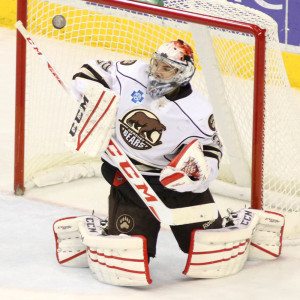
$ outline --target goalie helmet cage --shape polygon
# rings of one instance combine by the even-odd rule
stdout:
[[[210,97],[214,108],[217,126],[225,151],[221,166],[219,180],[211,186],[217,192],[234,198],[251,199],[251,207],[274,210],[292,217],[292,231],[300,231],[298,219],[300,209],[299,164],[299,134],[290,135],[289,130],[299,130],[299,107],[293,102],[279,47],[276,23],[269,17],[255,10],[221,0],[164,0],[164,7],[126,0],[85,1],[79,0],[32,0],[24,1],[18,0],[18,17],[32,35],[66,82],[88,60],[95,57],[100,60],[149,59],[151,55],[162,43],[180,38],[189,43],[195,49],[196,74],[192,80],[193,87]],[[37,55],[27,48],[24,38],[18,32],[17,39],[16,115],[15,148],[15,193],[22,194],[26,188],[68,181],[81,177],[97,176],[100,171],[100,160],[72,154],[63,143],[78,105],[68,97],[38,60]],[[53,22],[54,16],[63,16],[61,24],[62,28],[55,28]]]

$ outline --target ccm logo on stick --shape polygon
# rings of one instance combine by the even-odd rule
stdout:
[[[139,179],[141,179],[141,175],[136,172],[129,161],[128,160],[124,160],[118,163],[120,167],[128,177],[134,179],[134,178]],[[145,199],[150,202],[153,201],[158,201],[156,197],[153,195],[149,194],[149,190],[146,184],[141,183],[141,184],[134,183],[134,186],[141,191],[142,191],[145,196]],[[123,158],[122,154],[116,146],[111,140],[109,144],[108,150],[112,156],[117,157],[119,158],[117,159]]]

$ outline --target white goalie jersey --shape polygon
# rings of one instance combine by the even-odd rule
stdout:
[[[133,161],[141,172],[145,175],[159,175],[160,171],[176,156],[183,147],[193,139],[198,139],[203,146],[203,152],[208,164],[211,169],[209,182],[217,176],[219,164],[222,154],[222,146],[215,127],[212,107],[208,100],[197,91],[192,90],[190,83],[184,87],[171,99],[164,97],[154,100],[146,92],[148,77],[148,64],[142,61],[129,60],[113,62],[96,60],[83,65],[79,72],[73,76],[73,84],[75,91],[84,94],[85,88],[82,84],[81,78],[99,82],[104,86],[120,94],[120,100],[117,112],[114,136],[127,154]],[[104,153],[103,159],[113,164]]]

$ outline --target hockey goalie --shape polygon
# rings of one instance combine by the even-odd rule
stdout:
[[[186,276],[197,278],[216,278],[235,274],[243,268],[247,259],[273,259],[279,256],[281,251],[281,240],[284,223],[283,217],[276,213],[245,209],[230,213],[226,219],[221,217],[209,188],[210,182],[216,178],[223,149],[216,129],[212,107],[208,99],[197,90],[193,89],[191,81],[195,71],[193,51],[182,39],[162,44],[153,55],[149,62],[139,60],[107,61],[97,60],[86,63],[73,77],[73,86],[80,102],[80,107],[70,130],[70,143],[77,150],[93,156],[101,155],[103,160],[102,171],[103,176],[110,185],[108,220],[101,220],[95,216],[70,217],[56,221],[53,226],[56,242],[57,259],[60,265],[74,267],[88,267],[99,281],[110,284],[125,286],[147,285],[151,283],[149,263],[156,255],[156,244],[161,222],[141,199],[127,179],[135,175],[131,168],[127,178],[120,172],[119,167],[105,150],[112,136],[166,207],[180,212],[189,207],[199,209],[199,220],[195,222],[170,226],[179,247],[187,256],[186,266],[183,272]]]

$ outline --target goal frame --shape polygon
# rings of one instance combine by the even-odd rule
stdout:
[[[253,35],[255,40],[254,59],[253,123],[252,136],[252,160],[251,183],[251,208],[261,209],[263,205],[263,185],[264,131],[265,85],[265,63],[266,41],[266,30],[254,24],[236,21],[174,9],[128,0],[88,0],[96,4],[108,5],[113,7],[127,9],[135,11],[197,24],[201,25],[217,27],[241,32]],[[14,191],[16,195],[23,195],[25,190],[24,183],[25,133],[25,98],[26,76],[26,42],[17,30],[16,39],[16,88],[15,111],[15,147],[14,170]],[[27,0],[17,0],[17,19],[22,21],[25,27],[27,27]]]

